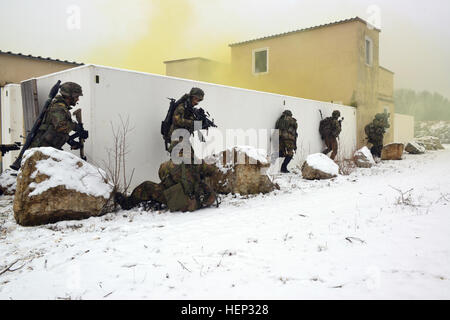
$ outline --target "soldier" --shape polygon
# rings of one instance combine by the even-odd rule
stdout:
[[[30,146],[31,148],[36,147],[53,147],[61,150],[63,145],[67,142],[71,147],[71,149],[80,149],[80,144],[72,139],[70,139],[69,133],[72,131],[77,131],[82,139],[87,139],[89,133],[83,129],[81,125],[72,120],[70,111],[74,105],[75,106],[79,99],[79,97],[83,95],[81,86],[73,82],[65,82],[60,87],[60,94],[55,97],[51,103],[35,136]]]
[[[319,127],[319,131],[321,138],[325,142],[326,148],[323,152],[326,156],[331,150],[332,152],[330,157],[333,161],[337,155],[338,149],[338,145],[337,138],[341,131],[341,121],[337,120],[340,116],[340,112],[338,110],[334,110],[331,117],[328,117],[322,120],[321,121]]]
[[[383,146],[383,140],[386,129],[390,127],[388,119],[390,115],[385,109],[384,113],[380,113],[376,114],[374,120],[365,127],[365,134],[366,132],[368,143],[372,143],[371,152],[373,156],[381,157],[381,153]]]
[[[183,97],[178,100],[178,104],[175,109],[173,114],[172,121],[169,131],[169,137],[171,137],[173,132],[177,129],[186,129],[192,135],[194,131],[194,125],[195,117],[192,111],[192,108],[199,104],[203,100],[204,96],[203,90],[199,88],[193,87],[188,94],[183,95]],[[172,141],[168,149],[169,152],[171,153],[175,146],[183,140],[181,136],[178,141]],[[194,152],[191,146],[191,160],[195,159],[194,158]],[[183,156],[181,149],[179,155],[179,156]]]
[[[159,184],[149,181],[144,182],[135,188],[130,196],[126,197],[120,193],[116,193],[115,198],[116,202],[124,209],[130,209],[143,202],[152,201],[165,205],[172,211],[194,211],[201,208],[211,206],[216,200],[216,194],[210,185],[206,182],[206,178],[215,174],[218,169],[213,165],[209,165],[203,162],[199,165],[189,164],[184,164],[176,165],[170,160],[161,164],[159,170],[159,176],[161,180]]]
[[[290,110],[285,110],[277,121],[274,129],[279,129],[279,156],[285,158],[281,167],[281,173],[289,173],[287,166],[293,157],[295,149],[297,151],[297,147],[296,143],[298,135],[297,131],[298,125],[296,119],[292,117],[292,114]]]

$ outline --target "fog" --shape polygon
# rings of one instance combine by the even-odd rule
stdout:
[[[304,28],[358,16],[376,24],[382,31],[380,35],[380,64],[396,73],[394,87],[437,92],[450,98],[450,42],[450,31],[447,20],[450,15],[450,2],[445,0],[416,1],[398,0],[394,1],[338,0],[177,0],[130,0],[123,2],[100,0],[0,0],[0,50],[18,52],[86,63],[93,63],[162,74],[166,72],[163,61],[197,56],[228,62],[230,50],[228,44],[260,37]]]

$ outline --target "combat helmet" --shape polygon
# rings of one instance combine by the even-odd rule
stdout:
[[[284,116],[287,116],[292,117],[292,112],[289,110],[285,110],[283,113]]]
[[[340,117],[340,111],[336,110],[335,109],[332,113],[332,118],[335,118],[336,119]]]
[[[190,91],[189,96],[194,96],[201,100],[203,100],[204,96],[204,91],[202,89],[195,87],[193,87]]]
[[[70,97],[74,97],[83,96],[82,89],[82,88],[79,84],[72,82],[64,82],[60,87],[60,93],[64,96]]]
[[[390,113],[387,113],[386,109],[384,112],[385,113],[379,113],[375,115],[375,118],[374,123],[378,122],[380,126],[382,126],[386,128],[390,128],[390,125],[388,119],[390,115]]]

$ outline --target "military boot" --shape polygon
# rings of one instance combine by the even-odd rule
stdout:
[[[286,156],[282,164],[281,168],[281,172],[284,173],[290,173],[287,169],[287,165],[288,165],[292,158],[291,156]]]

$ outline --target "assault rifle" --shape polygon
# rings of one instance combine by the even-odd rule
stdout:
[[[0,147],[1,155],[4,156],[7,152],[15,150],[20,150],[21,144],[20,142],[16,142],[13,144],[1,144]]]
[[[79,143],[80,155],[81,159],[85,160],[86,161],[87,159],[84,153],[84,143],[86,138],[87,140],[88,136],[88,131],[84,130],[82,119],[81,109],[78,109],[73,113],[75,116],[78,123],[79,131],[77,132],[79,137]]]
[[[33,140],[36,135],[45,115],[48,108],[52,101],[58,93],[60,86],[62,80],[58,80],[56,84],[51,88],[48,98],[42,110],[36,120],[31,130],[27,136],[25,143],[22,148],[16,160],[10,167],[15,170],[19,170],[24,152],[29,148]]]
[[[191,106],[190,107],[190,111],[193,113],[195,121],[201,121],[202,123],[202,129],[206,129],[207,130],[211,127],[216,127],[218,126],[214,123],[214,119],[209,119],[210,115],[209,112],[204,112],[206,111],[202,108],[195,108]],[[200,141],[205,142],[205,139],[199,130],[199,137]]]
[[[214,123],[214,119],[210,120],[209,118],[210,116],[209,112],[204,112],[206,111],[202,108],[197,108],[191,107],[191,110],[194,115],[195,119],[195,121],[202,121],[202,129],[207,129],[210,127],[216,127],[218,126]]]

